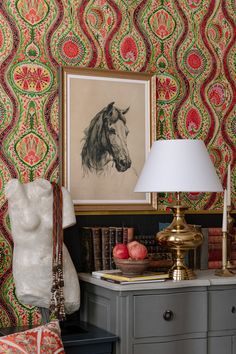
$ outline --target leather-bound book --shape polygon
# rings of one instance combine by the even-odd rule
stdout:
[[[123,228],[121,227],[116,227],[115,230],[115,241],[116,245],[118,243],[123,243]]]
[[[134,228],[132,227],[128,227],[124,226],[123,229],[123,243],[126,244],[134,240]]]
[[[102,252],[101,235],[101,231],[100,227],[92,227],[92,233],[93,247],[94,265],[94,269],[95,271],[100,270],[102,270]]]
[[[110,238],[110,234],[109,227],[101,227],[101,235],[102,253],[102,269],[105,270],[109,270],[110,268],[110,241],[109,243]]]
[[[84,227],[80,229],[79,228],[80,244],[80,266],[79,271],[84,272],[90,272],[94,271],[94,263],[93,246],[92,233],[92,229],[89,227]]]
[[[113,249],[116,243],[116,227],[109,227],[109,246],[110,262],[110,269],[116,269],[116,266],[113,259]]]

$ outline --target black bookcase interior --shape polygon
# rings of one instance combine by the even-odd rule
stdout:
[[[121,214],[116,214],[112,215],[80,215],[76,216],[77,224],[64,230],[64,240],[76,268],[79,272],[80,262],[80,244],[79,231],[81,227],[104,226],[123,226],[134,227],[135,235],[147,234],[156,234],[159,230],[159,223],[170,223],[173,218],[172,214]],[[190,224],[200,225],[203,227],[220,227],[222,224],[222,214],[217,214],[186,214],[186,221]]]

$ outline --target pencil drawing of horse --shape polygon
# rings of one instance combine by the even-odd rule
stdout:
[[[98,174],[103,173],[110,162],[112,162],[118,172],[124,172],[131,167],[131,160],[127,145],[127,136],[129,131],[126,125],[126,121],[125,114],[128,112],[129,108],[123,110],[116,107],[112,101],[98,113],[95,116],[91,121],[88,127],[84,132],[85,135],[83,139],[84,143],[81,151],[82,165],[84,171]]]

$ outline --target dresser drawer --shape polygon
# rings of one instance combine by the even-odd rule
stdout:
[[[232,352],[232,338],[229,336],[219,336],[215,337],[212,337],[208,338],[208,354],[232,354],[236,352]]]
[[[134,315],[133,319],[134,323],[134,337],[137,338],[159,336],[168,336],[198,332],[207,332],[207,297],[206,292],[202,292],[191,292],[154,295],[146,295],[134,296]]]
[[[160,343],[155,343],[135,344],[134,347],[133,354],[159,354],[157,353],[166,354],[206,354],[207,352],[207,340],[205,339],[191,339],[189,340],[184,340],[168,342]]]
[[[230,289],[228,290],[217,290],[209,292],[209,330],[213,331],[213,330],[217,331],[222,330],[229,330],[236,329],[236,289]]]

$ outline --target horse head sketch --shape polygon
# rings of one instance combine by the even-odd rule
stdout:
[[[118,172],[125,172],[131,165],[131,161],[127,145],[127,136],[129,131],[126,125],[126,121],[125,114],[128,112],[129,108],[123,110],[116,107],[112,101],[98,113],[96,115],[91,121],[89,127],[83,132],[85,133],[84,142],[81,153],[83,170],[98,173],[103,172],[105,168],[110,161],[113,161]]]

